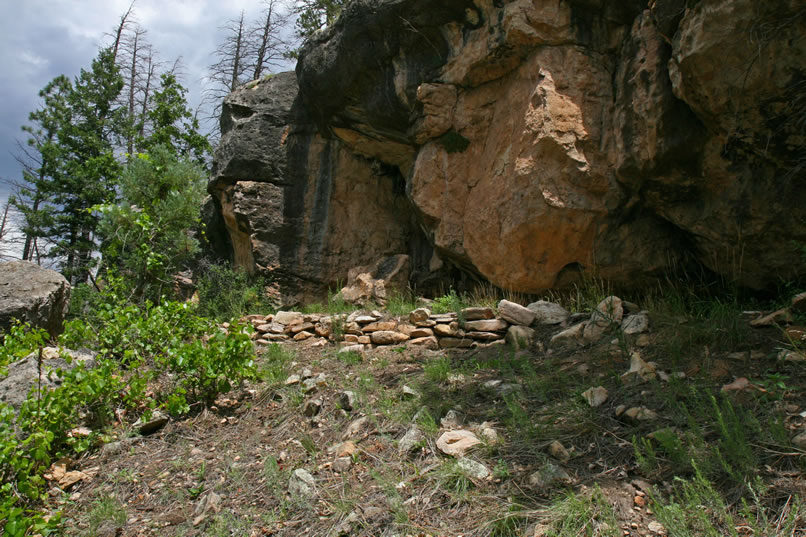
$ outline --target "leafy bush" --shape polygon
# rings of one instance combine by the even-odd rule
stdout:
[[[104,439],[104,429],[111,423],[116,408],[130,409],[132,417],[161,406],[174,415],[188,412],[192,405],[208,403],[237,383],[256,376],[250,327],[235,324],[225,333],[210,320],[198,316],[193,304],[172,302],[155,305],[147,301],[140,305],[129,304],[119,293],[122,288],[113,277],[105,291],[92,298],[96,306],[87,318],[70,320],[59,342],[71,348],[90,347],[98,351],[95,368],[86,368],[81,363],[67,371],[58,370],[48,373],[62,378],[56,389],[33,389],[17,414],[9,407],[0,404],[0,495],[0,521],[6,535],[48,534],[56,529],[59,520],[56,516],[48,522],[29,508],[41,499],[45,483],[42,475],[54,457],[82,453]],[[27,354],[45,343],[45,333],[17,324],[9,331],[0,350],[0,356],[4,364]],[[71,430],[83,424],[91,425],[94,431],[88,436],[70,434]]]
[[[266,313],[272,309],[265,295],[265,282],[260,278],[252,278],[242,269],[232,267],[224,264],[202,264],[197,285],[199,297],[199,314],[213,319],[227,320],[251,313]]]

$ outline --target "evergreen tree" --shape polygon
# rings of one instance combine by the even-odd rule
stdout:
[[[315,32],[334,23],[340,14],[343,7],[347,0],[303,0],[298,2],[294,11],[298,16],[296,23],[297,33],[300,38],[307,38]]]
[[[12,203],[20,212],[23,218],[21,230],[25,236],[22,256],[22,260],[40,259],[39,240],[47,235],[47,231],[54,223],[55,208],[49,202],[53,193],[56,178],[60,172],[62,159],[62,149],[59,143],[58,136],[63,126],[71,121],[68,97],[72,91],[72,84],[67,77],[60,75],[47,84],[39,93],[43,101],[42,107],[29,115],[30,124],[21,128],[28,136],[26,146],[22,147],[23,154],[17,158],[22,165],[23,180],[15,188],[16,192]]]
[[[187,91],[177,80],[176,76],[170,73],[161,75],[161,85],[159,90],[154,93],[151,104],[152,108],[147,114],[153,129],[149,136],[141,141],[141,146],[147,151],[157,146],[163,146],[168,148],[177,155],[187,155],[200,164],[204,164],[211,150],[210,144],[206,136],[199,133],[199,122],[192,112],[188,108],[185,96]]]
[[[124,128],[125,110],[114,105],[124,84],[114,60],[113,48],[100,50],[89,71],[82,69],[65,99],[65,115],[58,127],[54,143],[58,144],[58,156],[48,189],[51,201],[58,210],[44,232],[55,243],[48,255],[62,259],[62,272],[73,284],[86,282],[90,274],[93,253],[97,248],[94,235],[98,224],[98,216],[92,212],[92,207],[113,201],[121,167],[115,156],[114,149],[119,142]]]

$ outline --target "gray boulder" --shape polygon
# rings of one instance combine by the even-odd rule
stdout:
[[[68,281],[59,273],[26,261],[14,261],[0,264],[0,333],[4,333],[11,326],[13,319],[30,322],[34,326],[44,328],[52,337],[62,332],[64,318],[68,310],[71,286]]]
[[[95,367],[95,354],[84,351],[60,350],[54,347],[45,347],[42,351],[42,360],[41,375],[38,365],[38,351],[33,352],[24,358],[8,365],[8,375],[0,381],[0,402],[9,405],[18,411],[31,389],[36,387],[38,383],[37,379],[41,377],[41,386],[44,390],[58,387],[62,381],[55,372],[60,369],[66,372],[81,363],[87,368]],[[68,355],[72,358],[70,364],[61,356]]]

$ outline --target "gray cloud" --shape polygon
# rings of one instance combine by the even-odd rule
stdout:
[[[3,97],[0,101],[0,179],[17,179],[21,172],[12,155],[17,152],[15,140],[24,140],[20,127],[26,123],[28,114],[39,106],[38,91],[57,75],[64,74],[71,78],[77,75],[80,69],[89,67],[100,46],[111,41],[107,35],[117,24],[121,15],[128,8],[130,0],[8,0],[0,2],[0,71],[2,75]],[[136,0],[134,9],[136,21],[148,31],[147,37],[163,61],[171,63],[178,57],[182,58],[184,76],[183,84],[190,89],[189,99],[193,107],[200,102],[202,81],[216,44],[221,41],[221,26],[244,10],[248,17],[256,17],[261,10],[261,0],[231,0],[224,2],[213,0]],[[0,206],[4,205],[8,194],[7,186],[0,183]]]

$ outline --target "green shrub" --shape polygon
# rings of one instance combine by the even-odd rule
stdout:
[[[452,288],[449,293],[435,299],[431,305],[431,309],[432,313],[439,314],[458,312],[465,307],[464,301]]]
[[[200,276],[197,283],[197,287],[199,298],[199,314],[216,320],[228,320],[252,313],[267,313],[273,310],[265,294],[265,287],[266,283],[261,277],[251,277],[242,269],[223,264],[204,264],[200,270]]]
[[[0,376],[7,376],[7,366],[11,363],[23,358],[39,348],[45,345],[49,338],[49,336],[45,330],[31,327],[29,323],[22,323],[15,321],[9,329],[7,333],[3,335],[0,347]]]

